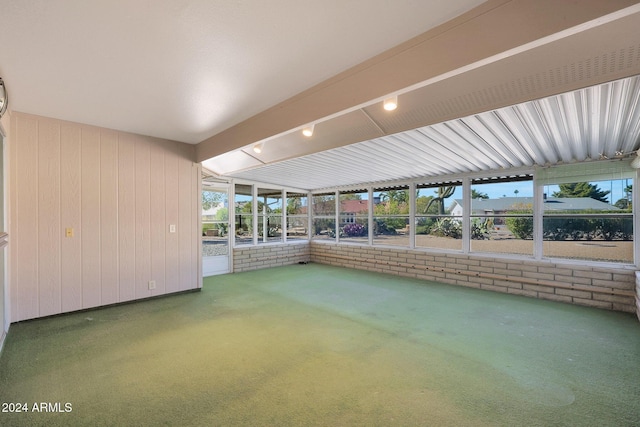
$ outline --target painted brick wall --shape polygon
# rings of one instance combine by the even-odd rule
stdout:
[[[254,246],[243,248],[235,248],[233,254],[233,272],[239,272],[253,270],[264,268],[295,264],[299,262],[308,262],[310,259],[310,251],[309,244],[305,242],[301,244],[274,245]]]
[[[530,261],[457,254],[439,254],[401,249],[378,248],[369,246],[341,245],[310,242],[310,261],[319,263],[393,274],[403,276],[538,298],[631,313],[636,312],[635,290],[636,282],[634,269],[591,267],[587,265],[562,264],[544,261]]]

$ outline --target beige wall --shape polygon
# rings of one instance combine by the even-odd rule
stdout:
[[[11,321],[17,321],[197,288],[200,284],[198,248],[198,213],[200,166],[194,163],[194,148],[189,145],[15,112],[11,116],[10,161],[10,275]],[[150,280],[156,280],[156,290],[148,290]],[[177,233],[169,233],[169,224],[177,225]],[[66,237],[66,228],[73,228],[73,237]]]
[[[5,253],[8,249],[6,246],[0,247],[0,350],[3,348],[4,340],[9,328],[10,319],[9,318],[9,309],[8,284],[5,278],[6,274]],[[3,145],[7,145],[8,141],[10,125],[9,119],[10,113],[8,110],[0,120],[0,150],[3,150],[0,156],[0,231],[7,231],[5,228],[5,215],[4,210],[5,202],[5,182],[4,178],[6,174],[4,158],[6,154],[6,150],[4,150]]]

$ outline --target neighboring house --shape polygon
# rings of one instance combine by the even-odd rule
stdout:
[[[502,215],[514,211],[532,209],[533,205],[533,197],[505,197],[494,199],[472,199],[472,215],[482,215],[493,214]],[[549,197],[544,199],[544,211],[615,211],[620,210],[615,206],[590,198],[585,197],[577,198],[553,198]],[[451,216],[462,216],[463,212],[462,203],[462,199],[455,199],[449,208]]]
[[[495,199],[472,199],[471,204],[471,215],[503,215],[511,213],[515,211],[533,210],[534,197],[504,197]],[[564,212],[596,211],[617,211],[619,208],[604,202],[599,201],[588,197],[568,198],[558,198],[548,197],[544,199],[544,208],[545,212],[554,211]],[[455,199],[449,208],[449,211],[452,216],[463,216],[463,210],[462,199]],[[493,218],[494,225],[498,226],[504,224],[504,218]]]
[[[368,200],[342,200],[340,203],[340,225],[343,225],[356,222],[356,217],[359,216],[366,215],[368,212]]]
[[[368,204],[368,200],[341,200],[339,209],[340,218],[340,225],[351,223],[355,223],[358,215],[362,216],[367,214]],[[325,213],[330,213],[334,212],[335,206],[335,201],[332,200],[314,204],[314,214],[318,215],[318,214],[322,215]],[[301,214],[307,214],[306,205],[301,208]]]

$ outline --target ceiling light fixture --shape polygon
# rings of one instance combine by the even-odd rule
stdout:
[[[0,76],[0,118],[3,116],[7,109],[8,103],[8,94],[2,78]]]
[[[313,135],[314,129],[314,124],[312,124],[308,126],[304,128],[303,128],[302,132],[304,136],[309,137],[310,137]]]
[[[392,111],[396,109],[398,105],[398,99],[397,95],[392,97],[386,98],[383,103],[383,105],[384,109],[388,111]]]
[[[253,151],[258,154],[260,154],[262,152],[263,148],[263,144],[262,142],[253,146]]]

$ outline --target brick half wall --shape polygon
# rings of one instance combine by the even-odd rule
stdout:
[[[233,249],[233,272],[240,272],[272,267],[294,264],[301,262],[309,262],[310,258],[310,249],[307,241],[299,244],[269,244],[262,246],[239,247]]]
[[[593,267],[586,265],[500,258],[497,254],[491,257],[472,255],[427,252],[366,246],[331,244],[310,242],[310,261],[319,263],[378,272],[488,290],[599,308],[632,313],[636,312],[636,276],[634,269]]]

